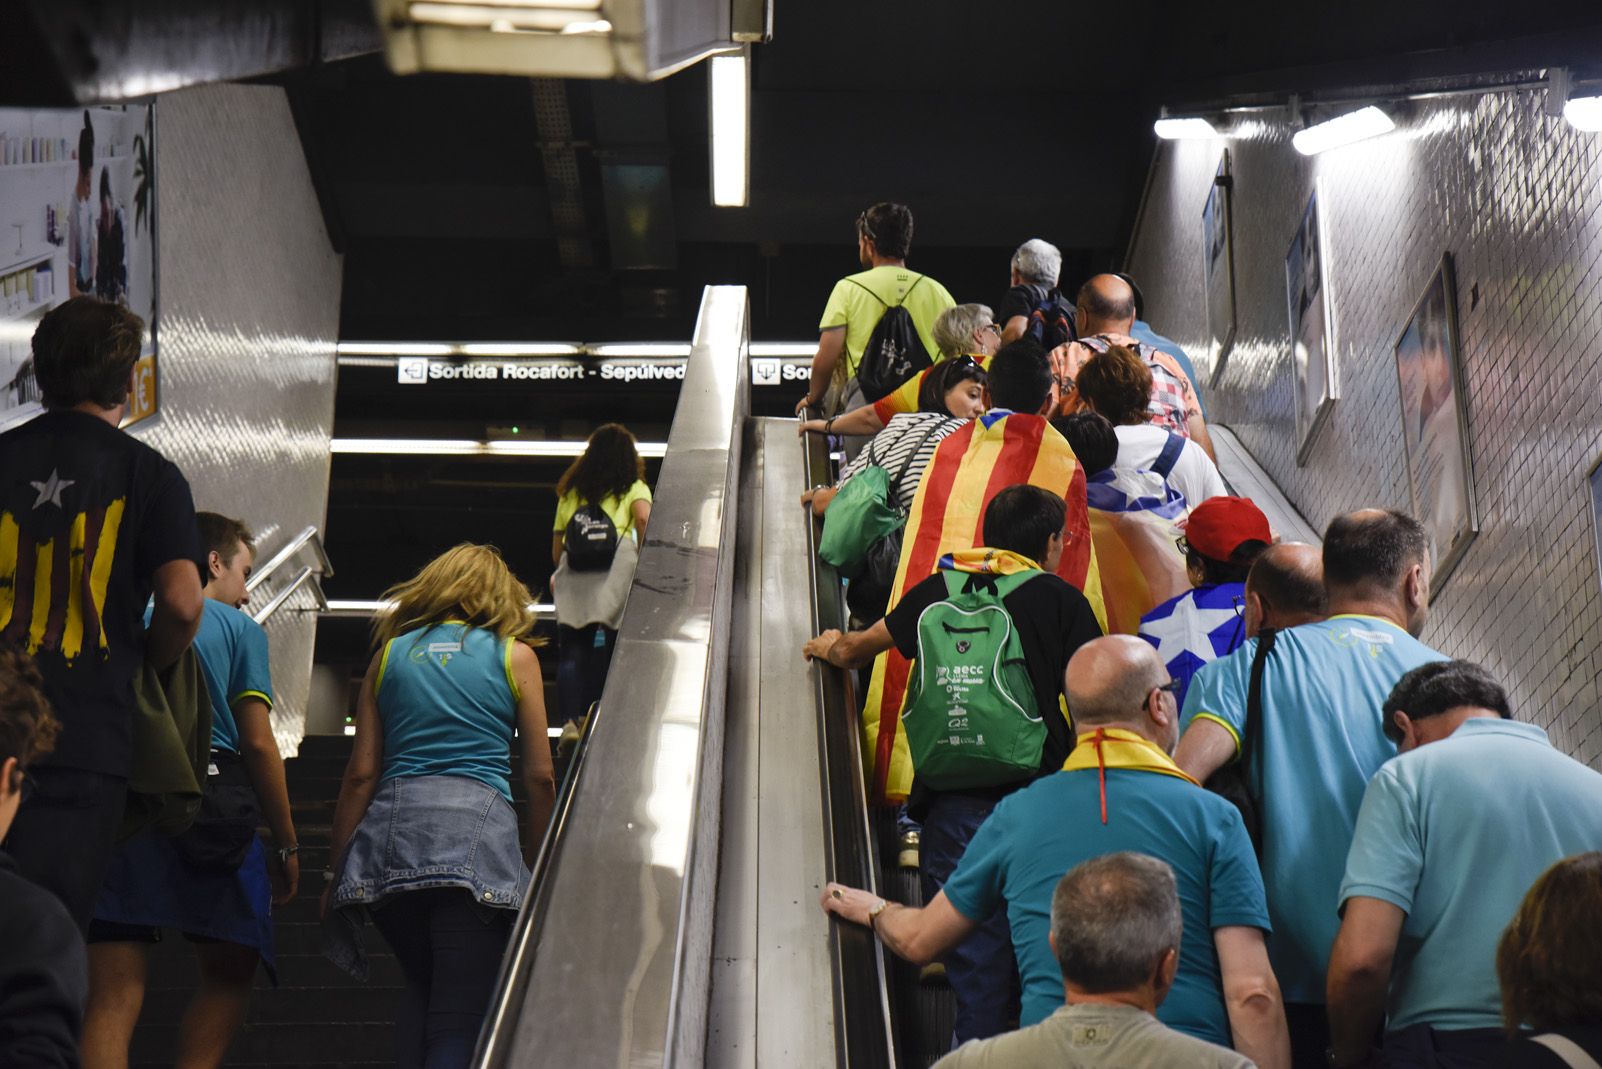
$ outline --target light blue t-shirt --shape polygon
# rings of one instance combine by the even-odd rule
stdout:
[[[519,696],[510,665],[514,639],[499,639],[494,633],[459,622],[449,622],[409,631],[391,640],[383,651],[375,689],[383,732],[383,782],[397,777],[446,775],[472,777],[494,788],[510,801],[510,754]]]
[[[203,599],[203,612],[193,645],[200,662],[212,709],[211,748],[240,752],[240,738],[232,707],[244,697],[259,698],[271,709],[274,703],[270,672],[270,657],[267,637],[262,627],[243,611],[208,597]],[[146,606],[145,623],[148,628],[152,614],[152,607]]]
[[[1052,896],[1064,873],[1085,860],[1119,851],[1134,851],[1164,860],[1174,869],[1184,924],[1176,981],[1156,1015],[1166,1026],[1227,1047],[1231,1037],[1212,930],[1228,926],[1270,927],[1259,870],[1239,812],[1221,798],[1175,776],[1133,769],[1113,768],[1106,771],[1107,823],[1101,824],[1099,779],[1097,769],[1056,772],[1003,799],[979,828],[943,891],[963,916],[982,922],[1005,904],[1022,983],[1021,1027],[1042,1021],[1064,1003],[1062,972],[1048,942]]]
[[[1423,1023],[1439,1029],[1497,1028],[1501,1023],[1501,1003],[1495,965],[1496,945],[1532,883],[1549,867],[1566,856],[1602,849],[1602,775],[1556,750],[1540,727],[1505,720],[1476,718],[1465,721],[1450,737],[1395,757],[1378,771],[1365,793],[1339,896],[1342,905],[1357,895],[1389,902],[1408,913],[1392,968],[1387,1029],[1397,1030]]]
[[[1447,659],[1387,620],[1365,615],[1340,615],[1323,622],[1306,624],[1279,632],[1264,675],[1262,753],[1252,758],[1250,774],[1260,791],[1264,839],[1262,869],[1274,934],[1269,944],[1270,959],[1286,1001],[1323,1004],[1330,949],[1338,928],[1337,895],[1363,792],[1371,776],[1397,751],[1382,729],[1382,704],[1399,678],[1417,665]],[[1221,724],[1239,741],[1244,725],[1251,663],[1258,643],[1254,638],[1230,655],[1203,667],[1192,679],[1180,723],[1183,731],[1200,715]]]

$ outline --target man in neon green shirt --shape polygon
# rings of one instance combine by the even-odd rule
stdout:
[[[813,362],[809,391],[795,407],[798,416],[811,406],[823,405],[826,415],[834,415],[865,403],[855,383],[858,364],[872,332],[887,308],[904,304],[925,348],[934,360],[940,351],[932,332],[938,314],[956,304],[947,289],[937,281],[906,268],[913,230],[913,216],[906,206],[882,201],[863,212],[856,221],[859,259],[865,270],[836,282],[820,322],[820,340]]]

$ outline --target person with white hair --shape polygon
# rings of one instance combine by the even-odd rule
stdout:
[[[1010,288],[1000,307],[997,322],[1002,326],[1001,343],[1005,344],[1025,335],[1030,328],[1031,318],[1037,310],[1042,310],[1045,333],[1049,333],[1050,321],[1060,317],[1065,330],[1073,322],[1074,311],[1072,303],[1063,299],[1058,289],[1062,260],[1061,252],[1057,247],[1042,239],[1034,238],[1022,244],[1015,252],[1011,261]],[[1048,350],[1072,338],[1068,337],[1054,338],[1049,345],[1043,337],[1039,339]]]

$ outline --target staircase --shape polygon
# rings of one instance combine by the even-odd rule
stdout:
[[[260,971],[247,1020],[231,1047],[226,1064],[241,1069],[293,1066],[297,1069],[352,1069],[393,1065],[393,1020],[402,982],[398,965],[375,930],[367,930],[372,974],[368,983],[357,982],[321,956],[318,911],[333,811],[352,741],[344,736],[315,736],[304,739],[299,756],[286,762],[288,788],[301,849],[299,894],[290,904],[275,911],[275,943],[280,986],[275,990]],[[172,1066],[175,1056],[179,1020],[198,979],[193,951],[179,933],[168,932],[161,943],[151,948],[147,998],[129,1056],[135,1069]]]

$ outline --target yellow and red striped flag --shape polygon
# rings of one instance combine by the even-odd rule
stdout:
[[[934,572],[942,555],[983,545],[982,516],[992,497],[1007,487],[1028,482],[1062,496],[1067,504],[1067,538],[1057,574],[1083,592],[1105,629],[1106,621],[1098,570],[1090,534],[1085,475],[1066,440],[1040,416],[998,411],[974,421],[941,441],[922,478],[904,532],[901,556],[889,603],[894,607],[904,591]],[[876,659],[863,713],[865,773],[871,798],[879,802],[900,802],[910,790],[913,769],[904,734],[898,730],[911,662],[892,649]]]

